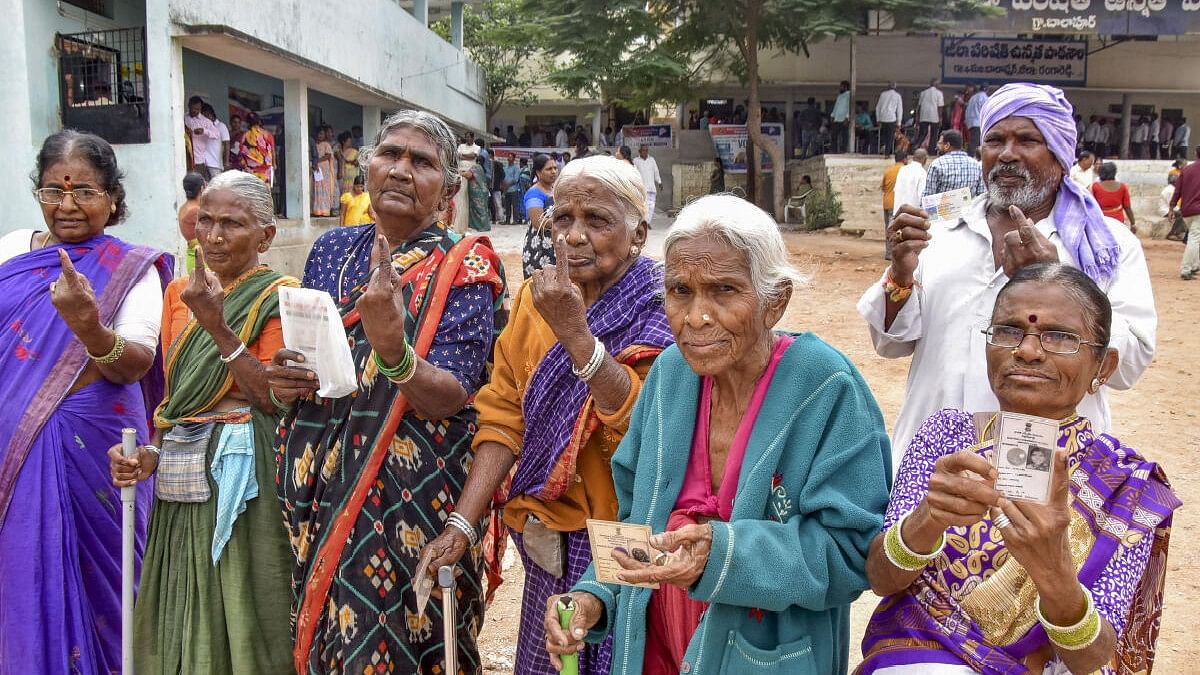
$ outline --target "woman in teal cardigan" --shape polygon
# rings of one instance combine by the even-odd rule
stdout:
[[[890,484],[890,452],[881,414],[867,385],[849,360],[814,335],[773,332],[800,277],[789,264],[784,243],[772,217],[735,196],[715,195],[699,199],[681,212],[666,240],[665,310],[677,343],[657,359],[633,413],[629,431],[612,459],[621,521],[651,526],[654,560],[639,562],[619,549],[613,554],[627,583],[659,582],[659,589],[599,583],[593,566],[569,594],[578,609],[566,631],[559,626],[554,596],[546,608],[547,648],[554,660],[614,633],[613,675],[688,673],[846,673],[849,643],[849,605],[868,585],[864,569],[870,543],[881,527]]]

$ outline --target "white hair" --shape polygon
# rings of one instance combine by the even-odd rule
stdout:
[[[731,194],[716,194],[702,197],[690,203],[681,210],[666,237],[664,244],[664,257],[668,258],[672,247],[680,242],[711,236],[745,253],[753,286],[760,301],[765,304],[779,298],[789,282],[797,286],[806,284],[809,279],[789,263],[787,249],[775,220],[767,213],[753,204]]]
[[[370,161],[377,147],[387,135],[398,129],[407,127],[417,129],[426,135],[435,146],[439,160],[442,165],[443,183],[443,191],[460,185],[461,177],[458,167],[457,144],[454,133],[443,119],[434,114],[418,110],[400,110],[387,117],[382,123],[373,143],[362,147],[359,154],[359,165],[362,173],[367,175]]]
[[[209,182],[201,196],[216,190],[229,189],[242,201],[251,208],[252,213],[260,226],[270,226],[276,223],[272,194],[269,186],[261,179],[251,174],[238,170],[229,170],[219,174]]]
[[[641,222],[648,221],[646,210],[647,193],[639,173],[632,164],[610,156],[594,155],[588,157],[572,160],[564,166],[555,183],[555,202],[559,201],[557,194],[561,188],[579,178],[589,178],[597,181],[616,196],[626,215],[625,222],[630,231],[635,230]]]

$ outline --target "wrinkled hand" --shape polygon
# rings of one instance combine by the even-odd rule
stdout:
[[[1016,206],[1009,206],[1009,216],[1020,225],[1017,229],[1004,235],[1003,269],[1010,278],[1019,270],[1030,265],[1043,262],[1055,262],[1059,260],[1057,248],[1044,236],[1038,231],[1033,222]]]
[[[577,654],[585,647],[584,639],[587,634],[598,622],[604,607],[597,597],[587,592],[574,592],[567,594],[551,596],[548,600],[544,617],[544,627],[546,635],[546,647],[552,664],[557,671],[562,669],[561,655]],[[567,595],[574,601],[576,608],[568,629],[564,630],[561,626],[557,611],[557,602]]]
[[[534,272],[530,283],[532,300],[535,308],[554,332],[559,341],[565,344],[573,338],[590,334],[586,321],[586,308],[581,291],[570,279],[569,252],[564,234],[556,237],[554,244],[556,260],[554,265],[548,265]]]
[[[1057,450],[1054,459],[1054,473],[1049,503],[1045,505],[1029,501],[1013,501],[1003,498],[999,499],[999,508],[1012,522],[1001,530],[1007,550],[1028,572],[1038,587],[1074,579],[1076,574],[1069,544],[1070,502],[1071,498],[1066,450]],[[994,508],[993,517],[999,513]]]
[[[426,574],[436,582],[438,571],[442,566],[455,566],[467,552],[470,545],[466,535],[455,527],[447,526],[441,534],[422,548],[417,560],[423,559],[428,553],[432,556],[426,570]],[[434,597],[440,597],[439,587],[435,586],[433,593]],[[462,569],[456,568],[456,576],[461,574]]]
[[[268,387],[278,401],[289,407],[298,400],[314,393],[319,387],[319,382],[314,371],[307,369],[288,365],[288,361],[302,363],[306,360],[302,353],[287,349],[280,349],[274,355],[271,363],[265,369],[268,380]]]
[[[927,493],[919,509],[942,530],[952,526],[969,526],[982,520],[987,514],[989,508],[995,506],[1002,497],[994,488],[997,471],[987,459],[969,450],[962,450],[953,454],[944,456],[936,460],[934,473],[930,477]]]
[[[78,273],[64,249],[58,249],[61,268],[59,278],[50,284],[50,294],[52,303],[59,315],[71,330],[77,334],[99,325],[99,313],[95,294],[86,276]]]
[[[893,281],[902,286],[911,285],[918,264],[920,252],[927,248],[932,237],[927,213],[915,206],[906,204],[901,206],[888,225],[886,234],[892,242],[892,257],[891,268]]]
[[[698,581],[703,572],[711,550],[712,528],[710,524],[686,525],[677,530],[653,536],[650,541],[651,546],[668,555],[663,565],[641,563],[622,551],[614,551],[612,557],[627,571],[618,575],[623,581],[634,584],[651,583],[667,583],[687,590]]]
[[[113,445],[108,452],[110,462],[110,473],[114,485],[121,488],[135,486],[138,481],[146,480],[153,475],[158,463],[158,455],[150,451],[146,450],[145,446],[138,446],[136,455],[129,458],[124,458],[122,445]]]
[[[226,326],[223,312],[224,294],[220,281],[205,265],[203,249],[198,247],[196,251],[195,271],[180,296],[185,305],[189,308],[200,325],[211,333],[216,328]]]
[[[393,265],[389,244],[383,234],[377,234],[371,258],[372,271],[366,290],[355,303],[368,341],[385,363],[393,367],[403,359],[405,349],[403,296],[400,277]]]

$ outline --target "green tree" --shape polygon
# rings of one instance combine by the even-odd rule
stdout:
[[[762,135],[758,61],[761,51],[772,51],[807,55],[809,46],[822,40],[851,36],[863,32],[869,9],[892,13],[898,29],[936,29],[958,20],[990,12],[987,0],[721,0],[561,0],[552,4],[524,0],[526,13],[540,16],[536,39],[546,52],[556,55],[558,63],[551,78],[561,88],[601,95],[604,100],[631,102],[675,102],[693,96],[718,72],[737,74],[748,86],[748,130],[752,145],[766,150],[773,163],[774,212],[781,215],[784,198],[784,151]],[[762,162],[760,152],[749,153],[756,167]],[[761,172],[755,172],[756,183],[761,180]]]
[[[494,115],[506,103],[526,106],[535,104],[536,100],[532,90],[538,83],[536,76],[539,58],[536,44],[527,32],[534,26],[526,20],[521,0],[485,0],[477,6],[468,4],[464,9],[464,50],[483,71],[485,78],[485,109],[489,126]],[[443,17],[430,27],[445,39],[451,40],[451,23],[449,17]]]

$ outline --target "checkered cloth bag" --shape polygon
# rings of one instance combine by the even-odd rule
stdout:
[[[207,473],[208,465],[206,459],[209,442],[214,429],[215,423],[176,424],[164,437],[156,475],[155,488],[157,499],[169,502],[198,503],[205,502],[212,496]]]

